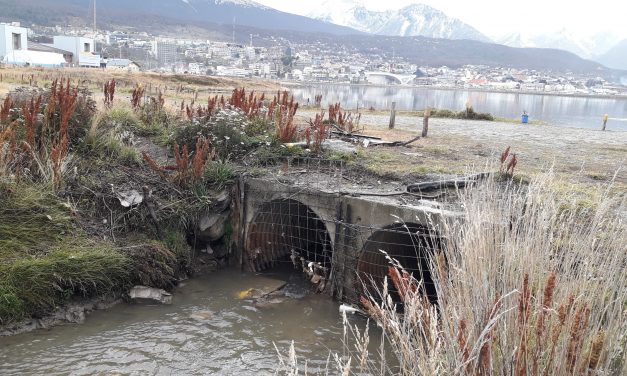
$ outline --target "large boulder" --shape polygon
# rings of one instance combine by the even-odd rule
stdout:
[[[230,211],[228,210],[221,213],[210,213],[203,216],[200,220],[198,226],[198,239],[207,243],[214,242],[220,239],[224,236],[226,229],[226,225],[230,216]]]
[[[172,304],[172,295],[164,290],[150,287],[142,286],[135,286],[129,291],[129,295],[132,300],[138,302],[148,302],[146,301],[158,302],[162,304]]]

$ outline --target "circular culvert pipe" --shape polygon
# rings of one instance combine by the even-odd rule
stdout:
[[[249,268],[255,271],[265,270],[274,266],[280,261],[290,261],[290,256],[295,255],[311,262],[319,263],[321,267],[330,270],[332,258],[332,244],[324,222],[311,208],[301,202],[291,199],[277,199],[262,205],[255,216],[249,228],[247,239],[247,259]]]
[[[358,269],[357,290],[362,292],[364,287],[371,294],[376,297],[381,297],[379,292],[383,285],[383,281],[386,276],[391,265],[385,254],[380,251],[385,251],[390,257],[397,260],[406,271],[410,273],[417,279],[423,281],[423,293],[434,303],[437,299],[436,290],[430,273],[430,257],[438,246],[438,239],[427,227],[413,223],[397,223],[373,232],[364,245],[358,264]],[[389,280],[388,289],[394,301],[401,301],[393,284]]]

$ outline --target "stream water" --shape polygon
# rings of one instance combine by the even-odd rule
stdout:
[[[286,355],[292,339],[301,361],[308,360],[308,370],[324,369],[330,352],[342,352],[342,320],[337,304],[327,296],[309,293],[309,286],[302,275],[284,271],[262,275],[240,272],[236,270],[224,270],[200,278],[189,280],[176,290],[172,306],[121,304],[109,310],[96,312],[88,316],[84,324],[63,326],[12,337],[0,338],[0,375],[91,375],[96,374],[153,375],[273,375],[277,367],[278,359],[273,343]],[[282,302],[261,308],[249,300],[238,298],[238,293],[265,283],[269,278],[288,280],[287,290],[289,298]],[[365,325],[365,320],[355,317],[351,322]]]

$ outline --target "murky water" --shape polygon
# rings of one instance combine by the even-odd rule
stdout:
[[[471,103],[477,112],[488,112],[499,117],[519,119],[523,111],[527,111],[531,119],[540,120],[554,125],[584,128],[600,129],[603,116],[606,112],[609,116],[607,128],[611,130],[627,130],[627,98],[623,97],[612,98],[580,97],[553,95],[491,92],[464,90],[449,90],[425,88],[352,86],[325,84],[321,85],[296,87],[290,88],[299,103],[306,103],[309,98],[311,102],[317,93],[323,95],[323,106],[339,102],[347,109],[362,108],[390,109],[393,101],[399,110],[421,110],[427,107],[450,109],[458,111],[464,109],[467,102]]]
[[[309,371],[325,366],[330,351],[340,352],[342,347],[342,321],[337,304],[327,296],[307,293],[308,285],[299,274],[258,275],[241,273],[235,270],[225,270],[197,279],[190,280],[177,290],[172,306],[121,304],[109,310],[96,312],[89,316],[84,324],[63,326],[9,338],[0,338],[0,376],[33,374],[56,375],[130,374],[135,375],[269,375],[274,374],[278,362],[273,342],[286,354],[292,340],[301,359],[307,358]],[[291,298],[264,308],[257,308],[251,300],[237,299],[238,292],[263,284],[268,277],[289,279],[288,294]],[[353,317],[357,323],[366,321]]]

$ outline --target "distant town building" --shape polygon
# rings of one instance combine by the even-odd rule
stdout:
[[[64,55],[72,55],[65,51],[47,50],[45,48],[37,49],[29,49],[28,38],[27,40],[28,29],[21,27],[19,23],[12,23],[10,24],[0,24],[0,62],[7,64],[36,66],[47,67],[56,67],[64,65],[66,62]]]
[[[140,66],[136,63],[128,59],[109,59],[106,63],[106,68],[114,70],[121,70],[131,72],[137,72],[140,70]]]
[[[160,65],[165,66],[171,66],[176,63],[177,51],[177,46],[176,42],[172,40],[162,39],[155,39],[152,44],[152,50],[153,54],[157,59]]]
[[[19,23],[15,23],[11,24],[0,24],[0,60],[6,63],[15,64],[23,62],[20,52],[27,50],[27,29],[19,26]]]
[[[100,55],[95,53],[95,46],[94,39],[77,36],[54,36],[52,47],[72,53],[72,64],[83,67],[101,67],[101,59]]]

